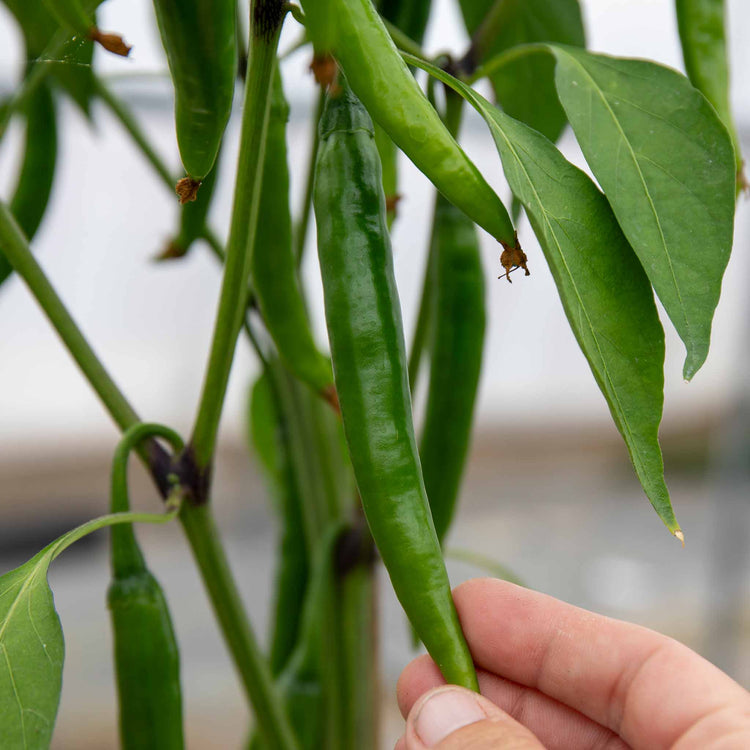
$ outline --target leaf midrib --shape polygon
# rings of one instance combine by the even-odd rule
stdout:
[[[515,158],[527,181],[532,191],[545,222],[554,241],[579,305],[595,343],[602,367],[618,410],[621,421],[628,434],[627,442],[632,446],[633,460],[639,467],[643,467],[643,460],[628,419],[627,419],[616,388],[611,377],[605,358],[600,347],[597,333],[589,316],[569,267],[563,251],[537,191],[524,165],[512,143],[498,125],[498,131],[505,141],[509,149]]]
[[[686,326],[686,338],[692,343],[691,327],[674,270],[671,256],[664,235],[663,229],[652,198],[641,169],[637,156],[628,139],[606,96],[593,77],[578,59],[560,47],[554,48],[565,53],[589,80],[592,88],[599,96],[621,136],[621,139],[625,144],[634,164],[646,196],[658,229],[662,247],[667,261],[673,285],[679,301],[680,307]]]

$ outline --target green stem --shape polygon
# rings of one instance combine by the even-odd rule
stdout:
[[[99,98],[104,102],[128,133],[164,183],[170,190],[174,189],[176,179],[164,162],[151,145],[132,114],[120,99],[116,97],[108,86],[99,76],[92,74],[95,90]]]
[[[424,61],[429,62],[430,58],[425,53],[417,42],[412,39],[391,22],[381,17],[381,18],[392,40],[398,49],[419,58]]]
[[[471,39],[470,45],[461,61],[460,67],[470,75],[482,61],[486,55],[489,47],[502,29],[505,14],[508,4],[507,0],[495,0],[474,32]]]
[[[123,431],[140,421],[139,417],[106,370],[85,338],[33,255],[23,234],[5,203],[0,201],[0,250],[24,281],[83,373],[116,423]]]
[[[282,3],[277,0],[254,0],[251,6],[250,64],[247,79],[235,191],[224,273],[211,349],[191,441],[192,453],[198,472],[206,472],[212,460],[230,371],[237,339],[244,316],[248,292],[249,262],[255,234],[272,78],[276,62],[276,50],[283,17]]]
[[[432,250],[435,241],[431,236],[417,320],[411,346],[408,362],[408,376],[412,396],[416,391],[417,382],[429,333],[431,314],[432,297],[434,288],[435,269],[434,254]]]
[[[318,124],[324,107],[326,95],[325,90],[321,87],[314,115],[311,151],[308,166],[304,197],[300,217],[294,228],[294,252],[298,267],[300,266],[303,258],[311,211],[315,172],[315,165],[319,143]]]
[[[473,72],[464,79],[467,84],[472,85],[477,81],[485,77],[490,77],[507,65],[519,59],[528,55],[542,52],[547,54],[549,51],[547,45],[540,43],[530,43],[515,46],[493,57],[485,63],[474,69]]]
[[[179,516],[227,645],[232,655],[244,688],[254,708],[256,720],[268,746],[282,750],[296,750],[298,746],[286,717],[284,709],[273,682],[268,665],[264,659],[248,621],[241,599],[228,565],[223,546],[208,505],[197,506],[185,502]]]

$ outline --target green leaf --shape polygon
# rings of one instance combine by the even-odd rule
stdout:
[[[468,32],[474,35],[485,19],[497,31],[480,45],[477,58],[471,64],[479,64],[518,45],[537,42],[557,42],[581,47],[585,45],[585,35],[578,0],[506,0],[498,4],[495,0],[461,0],[461,8]],[[525,55],[510,60],[489,77],[496,99],[506,113],[530,125],[554,141],[558,138],[566,122],[566,118],[557,98],[554,86],[554,61],[542,55]]]
[[[496,143],[510,187],[525,208],[554,277],[568,320],[628,448],[634,467],[649,500],[669,530],[682,539],[665,484],[658,431],[663,405],[664,336],[648,280],[619,226],[606,199],[585,174],[568,162],[547,138],[495,108],[473,90],[433,66],[418,64],[463,95],[484,117]]]
[[[680,40],[687,74],[692,84],[705,95],[714,107],[732,136],[739,179],[739,187],[743,187],[742,160],[739,140],[733,120],[730,103],[727,46],[725,30],[725,0],[675,0],[675,4]]]
[[[731,140],[714,109],[683,75],[654,63],[596,55],[570,47],[549,46],[557,61],[555,78],[558,94],[586,159],[604,191],[625,234],[634,249],[687,350],[683,376],[690,380],[707,358],[712,319],[720,295],[721,281],[731,250],[735,201],[735,162]]]
[[[164,523],[175,517],[178,508],[166,514],[128,513],[111,514],[92,520],[69,532],[47,546],[26,563],[0,577],[0,746],[5,750],[47,748],[50,743],[61,692],[64,647],[62,631],[47,578],[48,566],[63,550],[82,537],[101,528],[115,524],[139,522]]]

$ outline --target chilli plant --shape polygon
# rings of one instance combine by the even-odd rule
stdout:
[[[672,535],[684,540],[669,499],[657,435],[663,406],[664,335],[654,294],[687,348],[683,377],[691,379],[707,358],[712,320],[732,242],[735,202],[743,183],[741,159],[729,109],[723,0],[675,0],[688,77],[654,62],[588,52],[578,0],[459,0],[471,44],[461,55],[426,56],[421,46],[431,0],[301,0],[301,7],[279,0],[250,0],[249,14],[234,0],[154,0],[154,10],[174,86],[176,134],[183,170],[178,174],[151,148],[138,123],[92,64],[95,46],[127,56],[125,41],[96,27],[97,0],[3,0],[22,32],[27,63],[17,87],[0,109],[0,136],[14,118],[26,127],[16,189],[0,207],[0,282],[15,274],[25,283],[123,435],[112,460],[111,512],[67,533],[0,579],[0,746],[5,749],[49,746],[61,690],[63,635],[47,579],[48,566],[66,547],[89,532],[111,526],[111,612],[121,740],[125,748],[181,748],[184,743],[177,647],[164,594],[146,564],[134,532],[135,523],[180,523],[255,718],[248,743],[251,748],[373,748],[377,740],[373,568],[380,557],[411,624],[448,681],[477,690],[475,670],[454,607],[441,549],[460,491],[483,352],[486,272],[479,259],[479,229],[498,241],[499,263],[488,278],[500,285],[532,274],[544,262],[538,252],[526,257],[516,219],[525,211],[553,277],[568,321],[622,436],[645,494]],[[181,205],[174,237],[157,257],[171,264],[203,244],[223,263],[223,278],[200,399],[190,435],[142,420],[85,340],[30,248],[56,177],[57,101],[67,95],[89,116],[96,101],[112,111]],[[267,649],[261,647],[248,619],[213,518],[212,468],[225,393],[238,339],[255,352],[262,372],[249,393],[248,431],[265,473],[280,527],[274,615]],[[434,217],[418,319],[408,355],[388,236],[398,211],[397,155],[402,151],[435,186]],[[286,138],[288,109],[278,63],[278,40],[284,23],[297,27],[300,40],[289,53],[307,50],[320,92],[311,127],[313,146],[300,216],[291,221]],[[207,220],[227,120],[235,95],[244,99],[236,171],[230,225],[220,233]],[[513,195],[510,212],[457,142],[466,104],[482,116],[498,150],[498,161]],[[299,270],[314,209],[329,347],[313,337]],[[135,451],[165,502],[163,513],[130,512],[126,465]],[[568,122],[596,181],[568,162],[553,143]],[[425,417],[415,431],[411,393],[419,381],[426,389]],[[493,104],[471,86],[484,77],[492,84]],[[425,93],[414,77],[418,68],[428,73]]]

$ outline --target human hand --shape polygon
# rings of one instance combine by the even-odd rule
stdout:
[[[681,643],[648,629],[588,612],[553,598],[495,579],[474,579],[454,590],[457,611],[478,671],[481,696],[461,688],[446,687],[438,669],[428,656],[417,657],[402,671],[397,690],[399,705],[407,721],[405,733],[395,750],[422,750],[430,746],[440,750],[535,750],[622,750],[629,748],[688,750],[747,750],[750,746],[750,694],[725,674]]]

